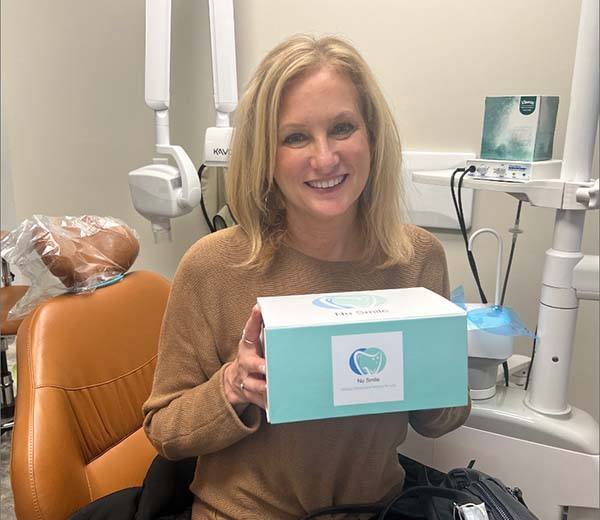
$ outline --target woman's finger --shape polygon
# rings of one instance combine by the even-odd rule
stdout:
[[[254,404],[266,410],[266,392],[252,392],[244,389],[245,401],[249,403]]]
[[[262,394],[256,394],[257,396],[257,398],[252,401],[252,404],[254,404],[258,406],[263,409],[266,409],[266,401]]]
[[[239,355],[239,364],[242,370],[247,374],[260,374],[264,375],[266,372],[265,359],[253,352],[248,352]]]
[[[247,321],[242,334],[241,343],[245,344],[245,346],[254,346],[257,351],[260,351],[259,341],[260,343],[260,334],[262,326],[262,317],[258,303],[252,309],[249,319]]]
[[[241,384],[243,386],[242,391],[247,392],[258,394],[264,393],[266,390],[266,381],[258,375],[251,374],[244,378]]]

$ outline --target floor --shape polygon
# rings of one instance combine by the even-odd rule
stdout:
[[[0,517],[4,520],[11,520],[16,518],[14,511],[14,506],[12,492],[10,482],[10,453],[11,433],[9,432],[2,435],[0,447]]]

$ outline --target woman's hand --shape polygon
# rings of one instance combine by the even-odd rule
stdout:
[[[224,374],[225,394],[228,400],[234,407],[238,413],[242,412],[250,402],[264,409],[266,405],[266,399],[265,360],[263,356],[263,349],[260,337],[262,322],[262,317],[259,306],[255,305],[245,326],[238,347],[238,353],[235,360],[226,368]]]

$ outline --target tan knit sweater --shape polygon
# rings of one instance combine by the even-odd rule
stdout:
[[[160,454],[170,460],[199,456],[192,488],[195,496],[192,519],[298,519],[308,511],[327,505],[376,501],[403,482],[404,472],[397,462],[396,448],[405,439],[408,422],[418,432],[427,436],[439,436],[460,426],[468,415],[468,407],[362,416],[276,425],[267,424],[263,410],[251,404],[240,418],[225,398],[223,383],[223,368],[235,357],[242,329],[258,296],[265,296],[381,289],[422,286],[448,296],[447,266],[442,246],[432,234],[413,226],[405,226],[416,250],[411,265],[372,271],[353,262],[330,262],[314,259],[286,246],[282,247],[269,271],[263,274],[234,266],[244,261],[250,247],[245,235],[238,226],[207,236],[197,242],[184,256],[176,274],[163,324],[157,365],[152,392],[144,407],[146,433]]]

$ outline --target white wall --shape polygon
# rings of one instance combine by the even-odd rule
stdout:
[[[12,176],[8,151],[8,138],[5,123],[5,112],[3,106],[3,100],[0,104],[0,134],[1,144],[0,149],[2,152],[0,156],[0,212],[0,221],[2,229],[12,229],[17,225]]]
[[[1,80],[6,119],[8,150],[14,185],[15,214],[18,221],[34,213],[53,214],[105,213],[124,219],[141,234],[142,246],[136,268],[152,269],[171,277],[183,252],[206,231],[199,211],[173,222],[174,243],[154,245],[149,225],[132,208],[127,187],[126,172],[149,162],[153,149],[153,115],[143,102],[144,1],[1,0]],[[339,34],[351,40],[369,61],[396,115],[405,149],[440,151],[479,151],[483,101],[485,95],[516,94],[548,94],[561,96],[555,143],[555,156],[560,158],[564,142],[580,0],[506,0],[501,3],[477,0],[303,0],[235,0],[236,26],[240,90],[264,54],[282,39],[294,33]],[[171,142],[183,145],[197,165],[201,159],[204,127],[214,124],[206,0],[173,0],[173,32]],[[544,250],[551,246],[553,211],[524,206],[521,224],[526,233],[520,236],[507,298],[529,326],[535,326]],[[582,302],[570,388],[570,400],[599,418],[598,303]],[[508,244],[517,200],[502,194],[476,193],[473,227],[492,226],[502,232]],[[467,299],[477,299],[458,233],[439,232],[448,254],[452,285],[465,284]],[[496,249],[483,237],[476,250],[485,289],[493,294]],[[598,253],[598,212],[588,214],[584,242],[585,253]],[[525,353],[531,346],[521,341],[519,349]],[[594,176],[598,175],[597,156]]]

